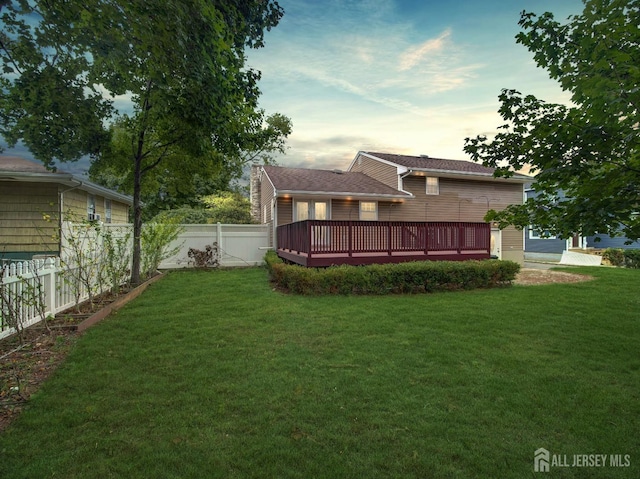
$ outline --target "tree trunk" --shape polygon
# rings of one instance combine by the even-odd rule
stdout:
[[[141,275],[140,271],[141,263],[141,241],[142,221],[141,192],[141,166],[142,160],[140,156],[135,157],[134,176],[133,209],[134,210],[133,233],[133,252],[131,276],[131,282],[132,286],[136,286],[141,283]]]

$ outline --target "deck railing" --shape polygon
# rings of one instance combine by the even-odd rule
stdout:
[[[425,254],[432,252],[453,251],[460,253],[467,251],[477,251],[490,252],[490,225],[486,223],[458,222],[419,222],[307,220],[277,227],[277,249],[312,256],[318,254],[341,254],[378,253],[391,255],[395,253],[423,252]]]

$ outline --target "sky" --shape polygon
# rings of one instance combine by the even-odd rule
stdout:
[[[583,6],[579,0],[277,0],[286,12],[278,26],[265,35],[265,48],[248,51],[248,65],[262,72],[260,105],[268,113],[281,113],[291,118],[293,125],[286,154],[276,159],[281,166],[346,169],[359,150],[469,160],[463,151],[464,139],[482,134],[490,137],[500,124],[498,96],[503,88],[514,89],[550,102],[568,103],[570,97],[534,63],[532,53],[515,41],[521,12],[525,10],[540,14],[549,10],[563,24],[571,14],[581,14]]]
[[[265,48],[247,51],[247,65],[262,72],[260,106],[267,114],[280,113],[289,117],[293,124],[286,154],[276,158],[281,166],[335,169],[346,169],[359,150],[469,160],[463,151],[464,139],[482,134],[491,137],[500,124],[498,96],[503,88],[514,89],[550,102],[569,103],[569,96],[534,63],[532,53],[515,41],[520,13],[524,10],[540,14],[548,10],[563,24],[569,15],[582,13],[583,4],[579,0],[277,0],[286,12],[279,24],[265,35]],[[82,161],[77,164],[64,163],[63,170],[82,175],[89,165]],[[4,152],[28,157],[23,147]]]

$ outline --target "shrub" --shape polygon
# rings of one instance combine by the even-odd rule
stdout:
[[[275,252],[271,251],[265,257],[265,262],[270,272],[271,278],[280,287],[293,293],[309,295],[324,294],[367,294],[412,293],[463,290],[494,287],[511,283],[520,268],[519,264],[509,261],[490,260],[482,261],[451,261],[411,262],[395,264],[377,264],[365,266],[352,266],[344,265],[325,268],[308,268],[297,265],[285,265]]]
[[[608,261],[612,266],[623,266],[625,262],[625,254],[623,249],[617,248],[607,248],[602,255],[603,259]]]
[[[628,268],[640,269],[640,249],[629,249],[624,251],[624,265]]]

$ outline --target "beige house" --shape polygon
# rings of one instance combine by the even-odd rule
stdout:
[[[446,243],[441,237],[453,234],[462,245],[463,238],[481,234],[471,231],[456,230],[456,225],[468,224],[476,229],[485,227],[491,232],[487,255],[523,263],[523,233],[512,227],[500,230],[483,222],[488,209],[500,210],[511,204],[522,204],[524,197],[524,184],[531,181],[531,177],[516,174],[510,178],[497,178],[493,176],[494,170],[473,162],[360,151],[345,171],[279,167],[275,166],[255,166],[252,171],[251,187],[252,213],[259,222],[271,225],[273,246],[278,249],[278,227],[308,220],[343,221],[385,222],[397,230],[398,239],[389,237],[383,248],[381,240],[368,253],[387,248],[392,256],[391,247],[409,250],[408,243],[430,242],[431,246]],[[332,223],[312,223],[318,228],[325,228],[323,243],[340,242],[341,247],[325,248],[326,252],[352,253],[352,244],[344,247],[345,240],[327,229]],[[432,224],[443,223],[440,231],[420,233],[420,224]],[[485,247],[479,240],[469,241],[468,249],[477,252]],[[407,225],[393,226],[393,222],[418,222],[410,229]],[[450,240],[450,249],[460,253],[464,247],[454,245]],[[446,246],[439,246],[443,252]]]
[[[20,158],[0,156],[0,258],[19,259],[28,259],[37,254],[58,254],[60,249],[60,227],[63,221],[80,221],[87,220],[108,223],[129,223],[129,210],[133,202],[130,196],[124,195],[63,172],[51,172],[41,164]]]

